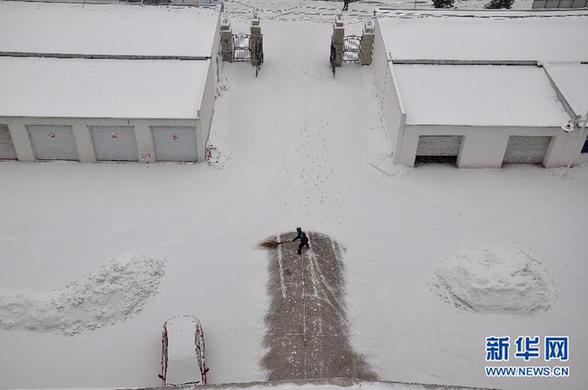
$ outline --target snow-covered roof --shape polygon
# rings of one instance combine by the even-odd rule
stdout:
[[[69,117],[102,118],[150,118],[173,119],[196,119],[201,102],[206,77],[210,60],[193,61],[179,60],[105,60],[0,57],[0,116]]]
[[[546,64],[546,68],[569,104],[577,115],[584,115],[588,110],[588,64],[572,63],[559,63],[557,64]]]
[[[453,15],[428,11],[414,12],[400,11],[377,18],[388,53],[393,60],[435,59],[448,60],[510,60],[553,61],[588,61],[588,12],[579,10],[572,13],[545,12],[517,13],[512,14],[475,12],[467,14],[457,13]]]
[[[215,10],[193,7],[147,6],[124,4],[85,4],[0,1],[0,51],[9,52],[57,53],[76,54],[142,55],[211,57],[213,42],[220,14]]]
[[[534,66],[444,65],[393,65],[399,87],[399,91],[407,114],[407,124],[441,125],[504,126],[559,126],[570,119],[563,106],[559,101],[543,69]]]

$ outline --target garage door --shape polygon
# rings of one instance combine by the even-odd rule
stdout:
[[[552,137],[546,136],[510,136],[504,158],[504,163],[542,163]]]
[[[26,126],[30,134],[32,146],[37,160],[78,160],[78,157],[73,134],[72,127],[68,126],[38,125]]]
[[[9,131],[8,126],[0,125],[0,160],[13,160],[17,159],[16,153],[13,145],[11,137]]]
[[[420,136],[417,148],[417,156],[458,156],[460,149],[462,136]]]
[[[196,161],[197,157],[196,144],[196,131],[194,127],[152,127],[156,161],[180,161],[187,162]]]
[[[133,126],[110,127],[102,126],[90,126],[90,131],[95,151],[97,161],[138,161],[138,156],[137,145]]]

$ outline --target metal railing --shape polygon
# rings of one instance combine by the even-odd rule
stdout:
[[[234,45],[233,60],[235,62],[251,62],[250,38],[250,34],[239,33],[241,34],[233,34],[233,47]]]

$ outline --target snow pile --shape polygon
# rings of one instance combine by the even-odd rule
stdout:
[[[477,312],[500,312],[516,314],[526,314],[547,310],[556,298],[555,286],[540,262],[524,251],[501,248],[488,248],[470,247],[443,259],[432,284],[439,292],[441,298],[448,303],[452,303],[460,308]]]
[[[165,271],[165,261],[133,255],[119,257],[78,281],[68,283],[64,288],[51,291],[36,291],[15,293],[5,293],[0,295],[0,329],[9,330],[25,330],[41,332],[54,332],[66,335],[72,335],[122,321],[142,311],[147,301],[157,294],[159,285]]]
[[[212,167],[221,169],[226,165],[229,159],[228,154],[223,153],[217,146],[210,143],[208,143],[207,148],[207,153],[206,157],[208,165]]]

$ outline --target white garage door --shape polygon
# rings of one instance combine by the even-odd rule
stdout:
[[[40,125],[31,125],[26,127],[30,134],[32,144],[35,154],[37,160],[78,160],[78,157],[73,134],[72,127],[68,126]]]
[[[13,160],[17,159],[17,157],[12,141],[9,131],[8,126],[0,125],[0,160]]]
[[[96,155],[97,161],[138,161],[138,150],[133,126],[110,127],[104,126],[90,126],[90,131]]]
[[[552,137],[546,136],[510,136],[504,158],[504,163],[542,163]]]
[[[196,144],[196,131],[194,127],[152,127],[156,161],[176,161],[187,162],[196,161],[197,157]]]
[[[460,149],[462,136],[420,136],[417,148],[417,156],[458,156]]]

